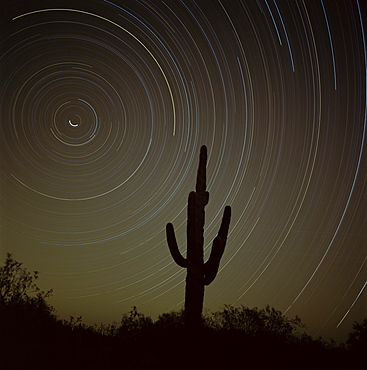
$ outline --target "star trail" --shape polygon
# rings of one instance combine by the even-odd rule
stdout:
[[[268,304],[290,316],[300,315],[310,335],[344,340],[354,321],[362,321],[367,312],[367,191],[366,186],[367,76],[366,3],[361,0],[256,0],[244,1],[134,0],[16,1],[3,1],[1,5],[0,101],[1,221],[1,257],[3,262],[8,251],[27,268],[40,271],[40,287],[55,290],[51,301],[60,316],[82,315],[85,322],[113,322],[133,306],[151,317],[183,307],[185,272],[172,261],[165,238],[165,223],[174,223],[180,249],[185,252],[187,195],[194,189],[200,146],[204,144],[208,147],[207,181],[210,198],[206,211],[205,250],[207,258],[226,204],[232,206],[232,219],[227,244],[216,280],[206,289],[204,307],[213,311],[227,304],[263,307]]]

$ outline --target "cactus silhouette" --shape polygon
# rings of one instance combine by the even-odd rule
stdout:
[[[219,264],[225,248],[231,215],[231,209],[229,205],[225,207],[223,218],[218,234],[214,239],[210,256],[208,260],[204,264],[204,237],[205,207],[208,203],[209,199],[209,192],[206,191],[206,173],[207,151],[206,146],[202,146],[200,152],[200,160],[197,174],[196,191],[191,191],[188,198],[187,217],[187,258],[183,257],[178,248],[173,226],[170,222],[166,225],[166,231],[167,240],[170,252],[175,262],[180,266],[187,269],[185,299],[185,324],[188,329],[195,329],[200,327],[204,295],[204,286],[210,284],[215,278],[218,272]]]

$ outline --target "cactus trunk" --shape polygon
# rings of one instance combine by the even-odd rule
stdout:
[[[199,166],[197,176],[196,191],[189,194],[187,212],[187,255],[185,259],[179,251],[172,223],[166,225],[167,242],[172,256],[174,260],[178,265],[187,269],[185,300],[185,324],[188,329],[195,329],[200,327],[201,323],[204,294],[204,286],[210,284],[215,278],[218,271],[220,260],[223,254],[226,243],[231,214],[231,209],[229,206],[225,207],[222,223],[217,237],[214,239],[211,253],[208,261],[204,263],[204,235],[205,213],[205,207],[208,203],[209,198],[209,194],[206,190],[206,173],[207,151],[206,146],[201,146]]]

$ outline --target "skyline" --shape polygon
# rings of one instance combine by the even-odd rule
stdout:
[[[183,306],[186,273],[173,262],[166,242],[165,225],[172,221],[181,252],[185,253],[187,196],[194,189],[200,146],[208,147],[207,183],[211,198],[206,208],[205,249],[207,259],[226,204],[233,208],[226,248],[215,281],[205,289],[204,309],[216,310],[226,304],[263,308],[268,304],[292,317],[298,315],[307,326],[307,334],[344,341],[354,321],[362,321],[367,312],[366,270],[367,234],[367,207],[366,184],[367,78],[366,5],[359,1],[166,1],[56,1],[3,2],[1,12],[1,91],[0,95],[1,165],[1,260],[9,252],[28,269],[40,271],[39,287],[55,291],[50,301],[61,317],[82,316],[85,323],[118,321],[133,306],[153,317]]]

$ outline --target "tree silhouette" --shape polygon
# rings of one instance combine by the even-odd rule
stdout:
[[[354,322],[352,330],[349,334],[346,343],[348,349],[352,351],[355,356],[365,356],[365,354],[367,346],[367,318],[365,318],[361,323],[355,322]]]
[[[33,304],[35,305],[45,303],[45,300],[52,295],[52,290],[46,291],[41,291],[34,281],[38,279],[39,275],[38,271],[31,272],[22,267],[22,263],[15,260],[9,252],[7,255],[4,266],[0,268],[0,308],[6,305],[9,306],[23,304]]]
[[[207,262],[204,263],[203,253],[205,213],[205,207],[208,203],[209,199],[209,192],[206,191],[206,173],[207,151],[206,145],[201,147],[199,165],[197,174],[196,191],[190,192],[188,200],[187,219],[187,258],[183,257],[178,248],[173,226],[171,223],[167,223],[166,230],[167,240],[170,252],[175,262],[180,266],[187,269],[185,300],[185,324],[188,329],[195,329],[200,327],[204,295],[204,286],[210,284],[215,278],[218,271],[220,261],[224,251],[226,243],[231,215],[231,209],[229,206],[225,207],[224,213],[218,236],[214,239],[210,256]]]

